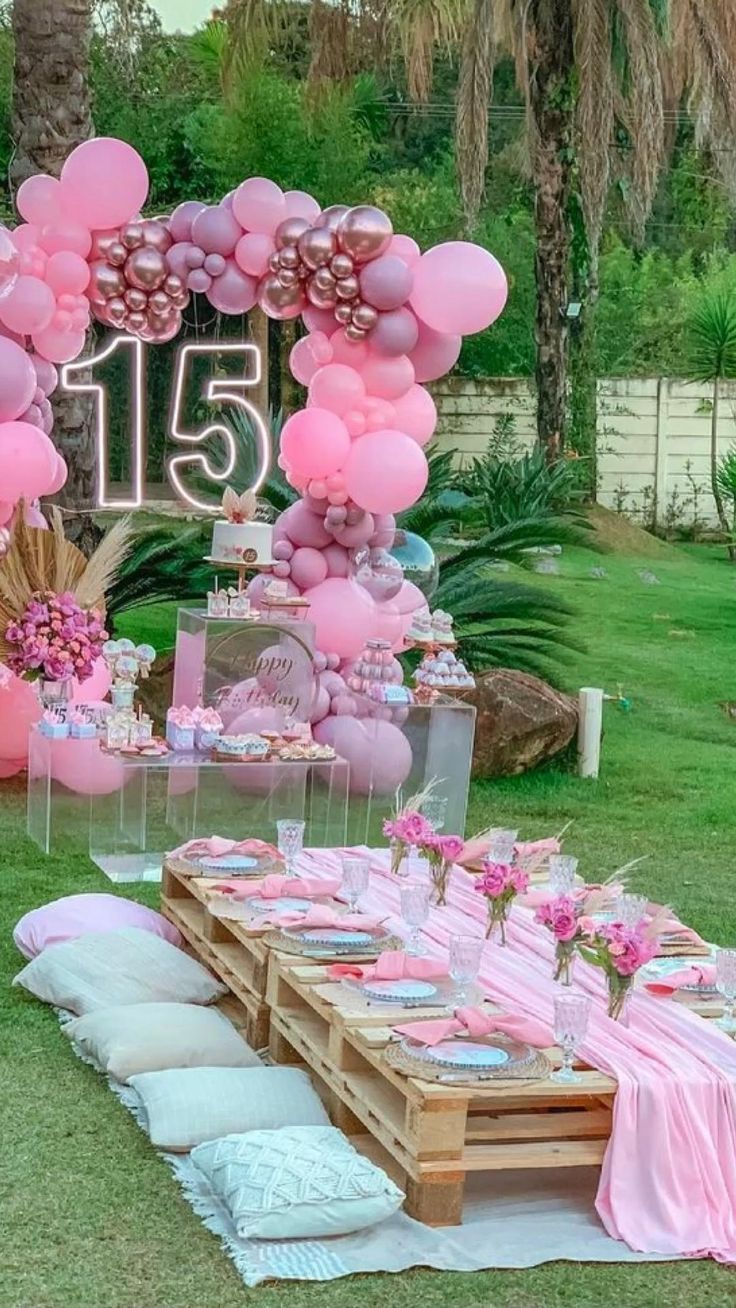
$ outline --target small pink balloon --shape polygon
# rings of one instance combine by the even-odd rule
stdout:
[[[323,408],[340,415],[360,405],[365,396],[366,390],[361,375],[346,364],[330,363],[318,370],[314,375],[309,386],[309,403],[314,406]]]
[[[26,275],[18,277],[10,293],[0,300],[0,320],[13,331],[23,334],[29,334],[42,330],[51,320],[56,309],[55,297],[49,286],[38,278]]]
[[[56,467],[53,479],[44,493],[49,496],[58,493],[66,483],[68,475],[68,468],[66,462],[61,454],[56,451]]]
[[[399,356],[392,358],[371,354],[361,370],[367,393],[372,396],[392,400],[404,394],[414,384],[415,378],[413,365],[407,356]]]
[[[171,237],[176,242],[187,242],[191,240],[192,225],[195,218],[206,206],[201,201],[185,201],[176,207],[169,220],[168,226]]]
[[[289,464],[290,470],[299,476],[312,477],[323,477],[341,467],[350,451],[350,436],[344,424],[336,414],[324,408],[314,407],[296,413],[289,418],[283,428],[281,439],[281,450]]]
[[[289,561],[292,557],[294,553],[294,546],[286,539],[274,542],[272,549],[273,558],[277,561]]]
[[[43,358],[31,353],[30,358],[35,371],[38,385],[47,397],[51,395],[58,385],[59,378],[57,369],[50,362]]]
[[[89,229],[116,227],[128,221],[142,209],[148,192],[148,174],[144,163],[137,151],[125,142],[110,137],[98,137],[85,142],[75,148],[67,158],[62,169],[60,183],[63,208],[70,216]]]
[[[53,363],[65,363],[77,357],[82,351],[85,341],[85,332],[74,330],[67,332],[59,332],[48,326],[41,331],[32,333],[32,342],[38,353]]]
[[[204,266],[206,256],[204,250],[198,245],[189,243],[186,247],[186,251],[184,255],[184,263],[187,269],[192,269],[200,268]]]
[[[363,300],[377,309],[386,311],[399,308],[408,298],[412,290],[413,280],[412,272],[408,265],[395,254],[387,254],[366,264],[360,271],[360,293]]]
[[[19,188],[16,197],[16,208],[26,222],[41,225],[49,222],[50,218],[58,214],[60,206],[60,183],[56,178],[43,174],[37,174],[26,179]]]
[[[387,251],[387,254],[399,256],[411,269],[416,264],[421,255],[420,247],[411,237],[402,234],[398,234],[393,236]]]
[[[21,498],[34,499],[46,493],[47,487],[53,482],[56,472],[56,450],[47,436],[35,426],[18,420],[0,423],[0,484],[4,496],[13,503]]]
[[[280,515],[275,525],[274,536],[285,537],[296,547],[307,546],[320,550],[332,542],[332,536],[325,530],[322,517],[311,511],[303,501],[297,501]]]
[[[343,415],[343,419],[352,438],[363,435],[366,430],[366,416],[360,409],[350,409]]]
[[[350,569],[350,555],[346,548],[336,542],[325,547],[321,554],[327,566],[327,574],[332,577],[348,577]]]
[[[362,372],[363,366],[369,357],[370,352],[368,346],[365,342],[353,341],[346,337],[344,329],[339,328],[331,332],[330,341],[333,352],[333,362],[351,365],[357,372]]]
[[[235,191],[232,201],[232,209],[236,219],[246,231],[272,235],[278,225],[287,216],[283,191],[274,183],[267,178],[256,177],[245,180]]]
[[[366,545],[374,531],[374,520],[371,514],[367,512],[363,512],[356,523],[347,523],[336,530],[335,535],[337,542],[344,547],[350,549],[356,549]]]
[[[45,274],[45,281],[58,296],[63,294],[78,295],[84,292],[90,280],[90,274],[89,267],[85,259],[72,251],[65,250],[52,254],[47,263]]]
[[[281,561],[277,561],[273,566],[273,575],[280,579],[287,579],[291,574],[291,567],[290,562],[283,560]]]
[[[453,368],[459,357],[462,344],[462,336],[458,334],[449,334],[437,332],[420,321],[418,342],[409,354],[415,371],[415,381],[422,383],[438,379],[443,376]]]
[[[188,274],[186,278],[186,285],[189,290],[195,293],[205,293],[209,291],[213,283],[213,278],[202,268],[193,268]]]
[[[43,416],[40,407],[32,403],[22,414],[16,415],[20,421],[26,422],[43,430]]]
[[[424,387],[414,384],[405,395],[393,401],[395,426],[423,446],[432,438],[437,424],[437,408],[431,395]]]
[[[171,246],[166,253],[166,261],[169,272],[185,280],[190,269],[193,265],[189,262],[189,252],[199,247],[194,247],[187,241],[181,241]],[[201,263],[205,261],[203,255]]]
[[[353,442],[345,466],[345,474],[348,493],[355,503],[372,512],[381,513],[395,513],[407,508],[419,498],[424,490],[428,479],[427,459],[418,444],[402,432],[388,430],[371,432]]]
[[[224,272],[214,279],[208,293],[209,302],[219,311],[230,314],[247,313],[256,304],[257,290],[257,282],[254,278],[241,271],[234,259],[228,259]]]
[[[317,201],[306,192],[298,190],[285,191],[284,198],[285,218],[295,217],[304,219],[311,225],[315,225],[320,212],[320,207]]]
[[[317,585],[327,577],[329,568],[322,552],[316,549],[308,547],[304,547],[296,550],[291,560],[291,577],[295,584],[304,590]]]
[[[192,241],[208,254],[231,255],[242,235],[242,229],[233,212],[218,205],[205,207],[194,219],[192,226]]]
[[[32,250],[37,247],[41,229],[38,224],[24,223],[13,229],[12,234],[12,242],[18,251],[25,252]]]
[[[370,335],[370,347],[377,354],[393,357],[403,354],[409,355],[418,343],[419,335],[419,324],[413,312],[405,306],[391,311],[379,313],[377,322]]]
[[[469,242],[451,241],[434,247],[422,255],[413,268],[414,284],[411,296],[411,304],[420,319],[437,332],[467,334],[484,330],[500,315],[506,302],[508,287],[503,268],[489,251]]]
[[[39,245],[49,255],[64,251],[72,252],[86,259],[90,254],[92,243],[92,238],[89,229],[80,223],[63,218],[57,220],[42,228],[39,239]]]
[[[32,403],[36,387],[36,373],[29,354],[13,341],[4,337],[0,337],[0,423],[19,418]]]
[[[248,232],[240,238],[235,248],[234,257],[240,268],[251,276],[260,277],[268,270],[270,256],[275,252],[275,246],[272,236],[262,233]]]

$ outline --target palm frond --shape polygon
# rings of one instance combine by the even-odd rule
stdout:
[[[610,176],[610,151],[606,144],[612,139],[614,124],[614,102],[612,68],[611,27],[611,11],[609,0],[573,0],[575,58],[577,67],[578,91],[576,106],[576,147],[578,156],[581,200],[589,247],[595,255],[599,246]]]
[[[616,0],[622,35],[623,54],[619,104],[621,116],[627,130],[630,144],[629,159],[630,184],[624,194],[634,231],[641,238],[655,195],[664,153],[664,94],[660,59],[661,37],[657,15],[649,0]]]
[[[470,231],[475,227],[485,188],[485,175],[488,162],[488,119],[493,89],[493,74],[496,57],[494,14],[497,7],[492,0],[474,0],[464,32],[456,104],[455,140],[457,172],[467,227]]]
[[[707,295],[702,299],[692,315],[689,326],[689,334],[691,343],[689,376],[693,382],[707,382],[736,376],[736,297],[720,292]]]
[[[451,53],[461,42],[465,12],[465,0],[396,0],[390,9],[390,22],[400,44],[407,75],[408,92],[412,100],[421,103],[428,101],[432,89],[434,56],[436,49]]]

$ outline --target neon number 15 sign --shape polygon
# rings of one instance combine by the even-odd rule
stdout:
[[[238,342],[184,344],[176,351],[166,439],[175,451],[166,457],[166,474],[177,495],[191,507],[214,512],[219,504],[202,500],[193,488],[193,481],[201,483],[203,479],[222,489],[238,463],[238,439],[228,417],[239,415],[253,433],[257,448],[256,473],[249,489],[258,490],[267,475],[270,459],[270,435],[260,412],[247,397],[248,390],[258,385],[261,379],[261,353],[255,344]],[[61,386],[68,391],[91,394],[94,398],[98,467],[98,507],[113,509],[133,509],[144,504],[147,452],[146,369],[146,343],[133,336],[118,333],[94,356],[65,364],[61,372]],[[128,357],[130,392],[130,419],[128,437],[130,447],[131,495],[113,498],[110,486],[110,406],[107,386],[98,378],[106,361],[124,352]],[[186,422],[185,403],[192,386],[192,374],[195,363],[204,356],[225,356],[241,363],[240,372],[226,377],[209,377],[200,398],[213,406],[212,419],[195,428]],[[215,467],[209,457],[213,442],[220,441],[222,454]]]

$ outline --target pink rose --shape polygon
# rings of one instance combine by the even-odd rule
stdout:
[[[516,867],[511,870],[510,884],[517,894],[523,894],[527,891],[529,884],[529,874],[519,867]]]
[[[405,841],[412,845],[418,845],[426,842],[434,833],[432,826],[424,816],[417,812],[404,814],[402,821]]]
[[[464,845],[464,841],[457,835],[438,836],[440,851],[446,862],[455,862],[459,857],[462,852]]]
[[[487,862],[482,876],[475,884],[476,890],[492,898],[496,898],[506,892],[509,888],[510,884],[511,868],[507,865]]]
[[[569,942],[575,937],[577,930],[577,920],[573,911],[563,909],[559,909],[555,912],[551,924],[551,928],[554,935],[557,940],[565,942]]]

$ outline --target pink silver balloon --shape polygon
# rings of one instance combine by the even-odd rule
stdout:
[[[358,263],[364,263],[381,255],[388,247],[393,235],[393,226],[387,215],[375,206],[361,205],[350,209],[340,222],[337,233],[338,242],[341,250],[349,255]]]
[[[114,266],[122,266],[125,262],[128,256],[129,252],[123,243],[119,241],[111,242],[107,253],[107,261]]]
[[[323,266],[316,271],[313,276],[314,284],[324,291],[335,291],[336,280],[334,275],[327,266]]]
[[[354,273],[354,261],[350,256],[344,253],[337,253],[330,262],[330,268],[337,278],[343,278],[348,277]]]
[[[335,305],[335,289],[324,289],[317,285],[314,276],[307,284],[306,289],[307,297],[311,304],[318,308],[330,309]]]
[[[292,287],[298,284],[298,278],[295,270],[288,268],[282,268],[277,275],[279,282],[282,287]]]
[[[132,311],[127,314],[125,322],[126,327],[132,332],[136,332],[147,325],[147,318],[145,313],[141,311]]]
[[[352,322],[350,322],[344,328],[346,337],[351,340],[356,341],[363,341],[366,335],[365,331]]]
[[[153,292],[148,299],[148,305],[150,310],[157,314],[162,314],[167,312],[171,309],[172,305],[170,298],[162,288]]]
[[[167,267],[164,255],[153,247],[143,246],[134,250],[126,262],[124,269],[125,276],[130,285],[145,290],[154,290],[163,285],[167,275]]]
[[[300,257],[296,245],[290,245],[283,248],[279,254],[279,263],[282,268],[297,269],[300,263]]]
[[[343,218],[349,211],[349,206],[343,205],[333,205],[322,211],[317,220],[317,224],[322,227],[327,227],[334,231],[338,228]]]
[[[352,306],[347,302],[342,302],[335,305],[334,316],[338,322],[345,325],[351,322],[352,318]]]
[[[305,264],[313,270],[329,262],[336,252],[337,247],[335,234],[326,227],[309,228],[298,240],[298,252]]]
[[[93,293],[103,301],[123,295],[127,285],[125,277],[122,271],[107,264],[94,264],[92,271],[92,285]]]
[[[107,302],[106,310],[111,319],[118,321],[122,321],[127,313],[127,308],[126,301],[120,297],[116,297]]]
[[[278,252],[274,252],[269,258],[268,264],[271,271],[277,273],[281,266],[280,254]]]
[[[145,221],[142,234],[144,244],[153,247],[163,254],[169,249],[172,243],[172,239],[168,230],[164,223],[156,219],[150,219]]]
[[[181,293],[184,288],[184,284],[181,278],[177,274],[170,273],[164,281],[163,288],[168,295],[175,296]]]
[[[292,217],[281,222],[274,232],[274,239],[278,250],[291,246],[296,246],[299,239],[309,228],[310,224],[307,220],[297,217]]]

